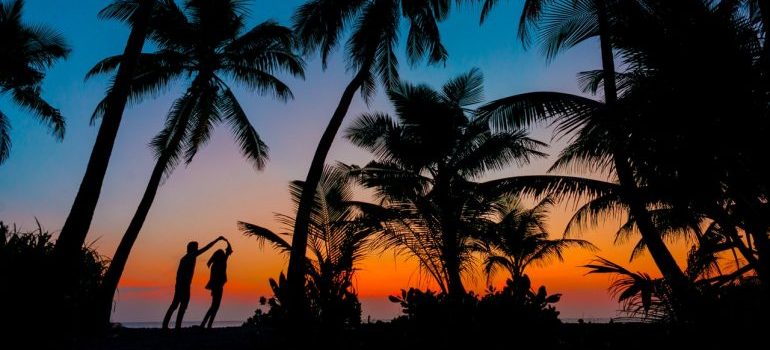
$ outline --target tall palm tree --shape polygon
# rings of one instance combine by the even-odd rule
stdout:
[[[108,108],[104,110],[102,121],[97,136],[84,176],[69,214],[57,240],[55,248],[55,255],[58,261],[57,285],[63,288],[64,294],[74,293],[76,288],[74,284],[79,270],[77,257],[85,241],[99,197],[111,154],[126,104],[130,94],[130,87],[146,37],[152,11],[157,0],[137,0],[133,6],[124,11],[113,11],[127,1],[117,1],[103,9],[99,14],[101,18],[117,18],[130,20],[132,29],[127,42],[113,83],[107,94]]]
[[[356,294],[353,288],[353,278],[357,264],[364,255],[364,250],[371,231],[357,221],[359,214],[350,203],[354,190],[344,168],[327,166],[319,183],[314,200],[311,215],[308,246],[311,254],[306,258],[308,272],[306,285],[313,307],[317,310],[319,321],[326,326],[349,325],[360,321],[360,312]],[[289,254],[292,250],[291,244],[283,237],[289,237],[290,233],[277,233],[266,228],[245,222],[238,222],[244,234],[257,238],[261,244],[268,242],[283,253]],[[299,205],[303,191],[304,185],[301,181],[293,181],[290,186],[291,199],[295,205]],[[295,221],[294,216],[277,214],[277,220],[291,230]],[[274,281],[276,297],[281,298],[277,285]],[[357,315],[351,315],[357,311]]]
[[[513,281],[517,281],[525,274],[525,270],[530,266],[544,264],[554,259],[563,260],[563,251],[569,248],[575,247],[593,250],[597,248],[586,240],[565,238],[557,239],[549,239],[549,235],[545,227],[545,222],[553,202],[550,198],[546,198],[530,209],[524,209],[518,200],[513,200],[507,195],[496,208],[494,222],[482,240],[480,247],[485,256],[484,269],[488,279],[492,277],[497,269],[501,268],[507,271]]]
[[[150,38],[158,47],[157,52],[141,54],[130,92],[131,99],[139,99],[158,92],[173,82],[183,78],[189,84],[184,94],[175,101],[168,114],[165,128],[151,141],[157,160],[143,197],[113,257],[103,281],[99,309],[102,318],[100,324],[108,324],[115,291],[132,248],[145,221],[164,175],[169,175],[183,157],[186,164],[190,163],[198,151],[208,140],[214,125],[224,122],[228,124],[244,155],[260,171],[268,158],[268,149],[255,130],[228,83],[228,79],[262,93],[269,93],[282,100],[293,97],[290,89],[273,74],[284,71],[294,76],[304,76],[302,59],[293,53],[294,38],[290,30],[271,21],[264,22],[244,32],[248,2],[231,0],[215,2],[199,0],[187,0],[183,11],[174,1],[167,1],[157,8],[151,25]],[[102,60],[88,73],[88,77],[113,72],[123,56],[114,56]],[[95,113],[108,109],[110,101],[105,99]]]
[[[13,102],[29,111],[39,118],[42,123],[49,127],[52,133],[57,140],[63,139],[65,130],[65,121],[59,110],[48,104],[41,96],[41,86],[47,70],[58,60],[66,58],[70,51],[63,37],[53,29],[43,26],[33,26],[23,22],[22,17],[24,5],[24,0],[14,0],[0,3],[0,58],[0,95],[8,93]],[[10,128],[10,123],[6,115],[0,109],[0,165],[8,158],[11,149]]]
[[[305,182],[306,187],[300,202],[292,239],[293,248],[288,268],[289,310],[301,308],[302,303],[304,274],[303,267],[307,244],[310,215],[315,190],[320,180],[328,153],[347,112],[356,91],[360,90],[363,98],[368,101],[374,92],[379,81],[387,88],[393,87],[398,81],[398,63],[395,51],[398,44],[399,24],[403,16],[409,21],[410,27],[406,45],[408,58],[413,63],[426,56],[431,63],[444,61],[447,54],[441,43],[437,23],[447,17],[450,1],[356,0],[348,1],[326,0],[311,0],[298,8],[294,16],[294,29],[301,45],[308,54],[319,51],[325,68],[329,55],[337,46],[346,32],[350,31],[345,53],[349,70],[354,72],[354,76],[345,89],[314,154]]]
[[[440,288],[457,300],[465,294],[461,274],[470,268],[474,244],[485,229],[487,222],[484,218],[490,213],[500,195],[482,191],[486,183],[474,182],[491,171],[528,163],[531,158],[545,156],[537,150],[545,145],[530,138],[521,130],[493,133],[485,119],[476,119],[472,106],[482,101],[483,78],[478,70],[474,69],[449,81],[438,91],[424,85],[401,84],[387,92],[397,114],[395,119],[385,114],[364,114],[348,129],[346,137],[354,144],[372,153],[377,159],[362,169],[352,169],[366,187],[374,188],[381,205],[359,203],[363,210],[378,224],[383,246],[399,249],[417,258],[423,267],[436,281]]]
[[[640,195],[636,176],[632,168],[630,156],[625,142],[630,131],[624,127],[624,119],[619,115],[618,94],[613,48],[612,24],[618,4],[616,0],[529,0],[525,3],[519,26],[519,37],[526,44],[531,42],[531,32],[537,32],[536,36],[543,48],[545,55],[550,59],[562,51],[591,38],[598,37],[600,42],[602,66],[600,77],[604,92],[604,103],[589,102],[576,97],[569,97],[564,94],[548,95],[528,95],[519,97],[539,99],[546,98],[553,98],[573,107],[581,103],[579,114],[591,109],[596,121],[601,123],[603,130],[594,133],[595,137],[603,139],[608,157],[600,157],[600,168],[606,168],[611,165],[618,180],[623,198],[627,203],[651,254],[656,264],[667,279],[671,280],[677,289],[683,290],[687,288],[685,275],[660,237],[660,232],[656,229]],[[570,131],[578,129],[582,123],[572,114],[560,117],[561,131]],[[482,11],[482,20],[497,1],[487,0]],[[544,112],[563,113],[564,109],[552,109]],[[518,126],[533,121],[524,119],[522,123],[514,123]]]

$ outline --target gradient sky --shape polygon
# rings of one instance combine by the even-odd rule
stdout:
[[[306,80],[286,79],[296,98],[286,104],[239,89],[237,94],[252,122],[270,148],[270,161],[264,171],[258,172],[242,159],[226,127],[220,127],[191,165],[179,167],[162,186],[125,270],[117,298],[115,321],[159,321],[171,299],[176,268],[188,240],[197,240],[204,244],[222,233],[232,241],[235,252],[229,264],[229,278],[218,320],[243,320],[254,312],[259,296],[270,296],[267,278],[277,276],[286,266],[286,259],[238,233],[236,222],[242,220],[280,230],[273,218],[274,212],[291,213],[287,185],[290,180],[304,178],[318,140],[349,78],[341,55],[334,54],[325,72],[316,58],[308,59]],[[31,23],[45,23],[61,31],[74,49],[69,59],[54,66],[44,84],[44,96],[67,117],[67,131],[64,142],[56,142],[32,116],[15,108],[5,97],[0,97],[0,107],[11,118],[13,147],[10,158],[0,168],[0,220],[32,229],[36,217],[49,230],[57,233],[65,220],[85,168],[98,128],[88,125],[91,112],[104,93],[106,79],[83,82],[84,73],[101,58],[122,52],[128,32],[122,24],[97,20],[96,13],[105,5],[105,0],[28,0],[24,18]],[[600,67],[597,42],[587,42],[547,64],[536,48],[526,52],[516,40],[515,29],[522,1],[502,2],[483,27],[478,25],[479,6],[453,8],[449,19],[441,25],[441,32],[450,55],[445,65],[408,67],[400,49],[402,79],[439,86],[449,78],[477,66],[484,73],[486,96],[489,100],[527,91],[550,90],[577,93],[576,73]],[[130,107],[125,113],[88,240],[102,255],[111,256],[139,201],[155,161],[147,143],[159,131],[172,99],[180,94],[177,85],[161,96]],[[535,284],[545,284],[550,292],[565,294],[557,306],[563,317],[615,317],[618,306],[605,291],[610,281],[606,276],[585,276],[585,269],[577,267],[590,261],[594,253],[571,250],[562,264],[558,262],[529,271]],[[363,318],[388,319],[398,314],[398,307],[385,297],[409,286],[430,286],[412,261],[387,253],[370,255],[363,263],[355,285],[363,301]],[[627,262],[633,242],[614,246],[611,233],[618,226],[615,220],[582,235],[602,249],[597,254],[618,262]],[[251,7],[250,25],[272,18],[285,25],[301,0],[256,0]],[[209,275],[203,257],[199,260],[193,285],[193,298],[186,319],[199,321],[211,299],[203,287]],[[327,160],[364,165],[371,157],[338,137]],[[363,111],[390,111],[381,90],[368,107],[356,96],[347,118],[348,123]],[[551,161],[543,160],[522,169],[511,168],[492,177],[542,173]],[[560,206],[549,223],[553,236],[560,235],[572,206]],[[657,274],[647,255],[630,264],[631,268]],[[484,290],[484,278],[480,274],[467,280],[469,289]],[[542,141],[550,141],[549,131],[538,128],[532,134]],[[679,243],[673,250],[681,260],[685,246]],[[557,144],[547,152],[555,155],[559,149]]]

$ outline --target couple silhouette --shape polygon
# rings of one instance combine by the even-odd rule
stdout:
[[[178,307],[175,328],[177,329],[181,328],[182,321],[190,300],[190,292],[192,280],[194,273],[197,257],[212,248],[217,242],[222,241],[226,242],[227,246],[225,250],[219,249],[213,253],[207,264],[210,270],[210,278],[205,288],[211,290],[212,300],[211,305],[201,323],[201,327],[211,328],[215,317],[221,303],[223,292],[223,287],[227,280],[226,274],[227,264],[227,260],[233,251],[229,241],[221,235],[219,237],[202,248],[198,250],[198,242],[192,241],[187,244],[187,253],[181,258],[177,272],[176,279],[175,290],[172,303],[166,313],[163,321],[162,328],[167,330],[172,315]]]

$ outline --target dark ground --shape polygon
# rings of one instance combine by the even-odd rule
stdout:
[[[465,334],[424,335],[418,340],[405,335],[387,323],[362,325],[358,331],[350,331],[336,337],[318,333],[309,335],[300,333],[279,336],[273,332],[251,328],[226,328],[210,329],[190,328],[179,331],[165,331],[158,329],[117,329],[110,336],[97,340],[84,341],[77,348],[85,350],[107,349],[124,350],[144,349],[225,350],[248,349],[284,349],[298,347],[289,345],[289,339],[307,341],[303,348],[324,349],[453,349],[457,348],[504,349],[617,349],[630,350],[634,349],[661,350],[680,345],[694,345],[691,341],[679,342],[671,336],[672,332],[659,325],[643,324],[563,324],[557,334],[539,335],[534,339],[527,333],[514,330],[502,333],[492,341],[475,339]]]

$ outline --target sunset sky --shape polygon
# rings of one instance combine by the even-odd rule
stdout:
[[[228,265],[228,283],[218,320],[243,320],[254,312],[259,296],[270,296],[267,280],[286,269],[286,259],[265,246],[264,250],[237,230],[236,221],[246,221],[282,231],[272,213],[291,213],[287,184],[292,180],[305,177],[314,149],[351,75],[344,70],[346,65],[339,51],[331,57],[326,72],[316,57],[308,58],[305,80],[285,78],[296,98],[286,104],[239,89],[237,94],[250,119],[270,149],[270,160],[265,170],[258,172],[242,158],[226,127],[221,127],[189,167],[179,167],[161,188],[131,256],[119,290],[114,321],[159,321],[171,300],[175,270],[189,240],[198,240],[202,245],[222,234],[231,240],[235,252]],[[96,13],[105,5],[105,0],[26,0],[26,22],[48,24],[63,33],[74,51],[69,59],[55,65],[45,81],[43,95],[67,117],[67,132],[63,143],[56,142],[34,118],[2,97],[0,105],[11,121],[13,146],[9,160],[0,167],[0,220],[32,229],[36,218],[49,230],[57,233],[64,222],[82,177],[98,128],[88,124],[92,110],[104,94],[106,79],[83,80],[86,71],[101,58],[122,52],[128,32],[122,24],[97,20]],[[525,51],[515,36],[521,0],[501,3],[482,27],[478,23],[479,6],[454,7],[449,19],[441,25],[441,33],[450,55],[445,65],[429,66],[422,64],[410,67],[399,49],[402,79],[438,86],[451,77],[477,66],[484,74],[487,101],[527,91],[550,90],[578,93],[576,73],[600,67],[597,42],[588,42],[547,63],[536,48]],[[147,142],[159,131],[172,99],[180,94],[180,86],[175,86],[158,98],[131,106],[125,113],[88,240],[102,255],[111,256],[137,206],[155,160]],[[609,283],[607,276],[585,276],[585,269],[579,268],[596,254],[626,264],[634,242],[613,246],[613,235],[618,222],[609,220],[601,229],[586,232],[582,235],[600,248],[601,252],[569,251],[566,260],[529,271],[536,285],[545,284],[551,293],[564,293],[557,307],[564,317],[615,317],[618,306],[605,291]],[[385,298],[405,287],[430,285],[419,273],[415,263],[387,252],[371,254],[360,267],[356,286],[363,303],[363,318],[388,319],[398,314],[398,307]],[[251,7],[250,25],[272,18],[286,25],[301,0],[256,0]],[[193,286],[193,299],[186,320],[200,320],[210,299],[204,286],[208,278],[207,255],[199,259]],[[371,157],[338,137],[327,160],[363,165]],[[347,119],[348,123],[364,111],[391,111],[381,89],[368,107],[356,96]],[[560,206],[550,221],[552,236],[560,236],[572,206]],[[545,160],[521,169],[512,168],[491,177],[543,173],[551,161]],[[647,255],[630,264],[632,269],[658,274]],[[469,289],[483,291],[485,279],[480,273],[467,280]],[[551,142],[548,129],[533,130],[534,138]],[[674,252],[681,258],[685,245],[680,243]],[[558,144],[548,150],[550,154],[558,153]]]

